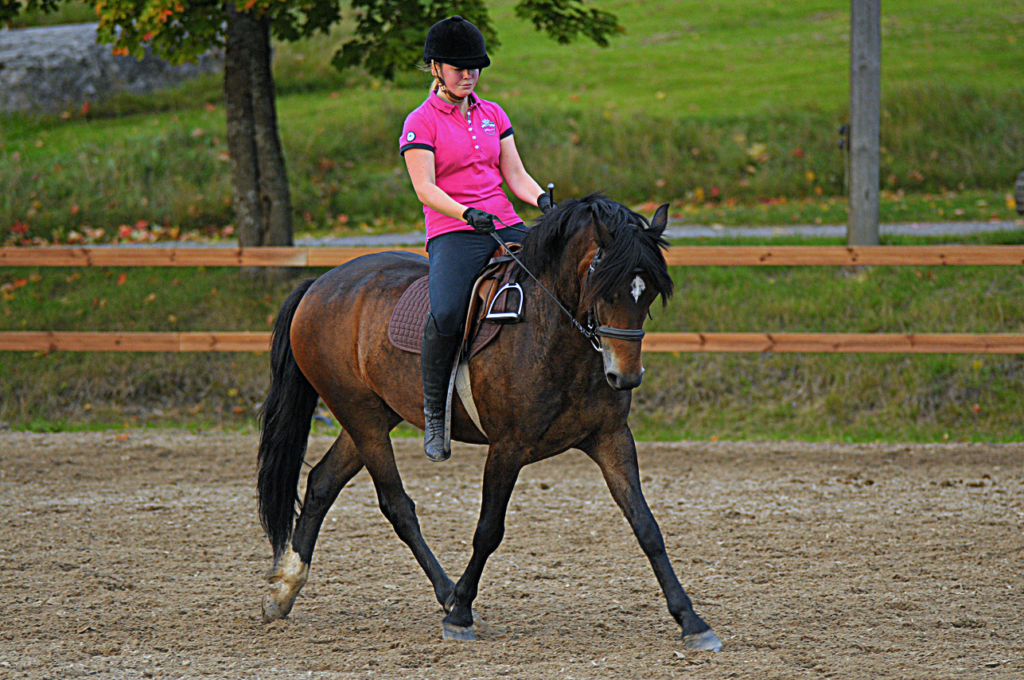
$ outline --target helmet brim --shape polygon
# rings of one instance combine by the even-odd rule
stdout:
[[[488,56],[485,54],[480,56],[465,58],[447,58],[440,56],[436,56],[431,59],[424,58],[424,62],[428,65],[431,61],[435,61],[439,63],[446,64],[458,69],[482,69],[488,67],[491,63]]]

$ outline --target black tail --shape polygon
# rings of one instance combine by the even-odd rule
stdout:
[[[313,416],[319,396],[297,365],[290,345],[290,329],[298,304],[316,279],[309,279],[301,283],[286,300],[275,321],[272,336],[270,389],[260,412],[261,432],[258,460],[258,501],[261,523],[273,547],[275,560],[285,551],[292,532],[298,493],[297,487]]]

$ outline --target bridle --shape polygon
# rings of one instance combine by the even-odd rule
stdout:
[[[587,312],[587,333],[583,333],[591,342],[592,346],[599,352],[603,351],[600,345],[599,337],[606,337],[619,340],[641,342],[646,332],[642,329],[625,329],[601,325],[597,313],[597,304],[596,299]],[[602,248],[598,247],[594,255],[583,284],[583,288],[585,292],[590,275],[595,271],[596,267],[601,260]],[[638,274],[643,270],[636,269],[631,273]]]
[[[601,325],[597,312],[597,304],[596,299],[587,312],[586,325],[581,324],[575,317],[536,277],[511,250],[502,238],[495,232],[491,232],[492,237],[504,248],[506,252],[533,280],[555,303],[562,312],[568,317],[572,324],[590,343],[597,352],[603,353],[600,338],[604,337],[626,341],[641,342],[646,332],[642,329],[626,329]],[[588,271],[583,283],[583,291],[585,291],[590,275],[594,272],[597,265],[601,260],[602,249],[598,247],[589,266]],[[499,220],[496,220],[508,228],[516,229],[505,224]],[[638,274],[640,269],[633,272]]]

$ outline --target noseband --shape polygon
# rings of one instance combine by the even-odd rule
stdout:
[[[499,243],[512,258],[556,304],[569,319],[573,325],[590,343],[597,352],[603,352],[600,341],[601,337],[627,341],[640,342],[645,335],[645,331],[641,329],[626,329],[601,325],[597,315],[597,306],[596,299],[587,313],[587,326],[580,324],[575,317],[525,266],[521,261],[507,246],[503,239],[495,232],[491,232],[492,237]],[[602,250],[600,247],[596,250],[583,285],[584,291],[590,276],[594,271],[601,258]],[[638,274],[640,269],[633,272]]]

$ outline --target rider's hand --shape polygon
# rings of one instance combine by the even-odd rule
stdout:
[[[557,208],[557,204],[552,199],[549,193],[545,192],[538,196],[537,203],[537,207],[545,214]]]
[[[477,233],[488,234],[495,232],[495,220],[498,218],[494,215],[478,209],[470,207],[463,214],[463,218]]]

